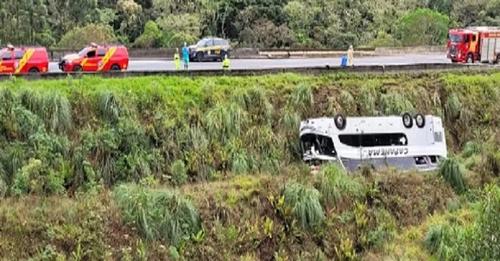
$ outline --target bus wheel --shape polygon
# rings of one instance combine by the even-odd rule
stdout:
[[[411,128],[413,125],[413,120],[412,116],[408,113],[404,113],[402,117],[403,125],[407,128]]]
[[[341,130],[345,129],[346,125],[346,121],[345,117],[341,114],[337,114],[334,118],[335,124],[338,129]]]
[[[113,64],[111,67],[111,71],[120,71],[120,66],[116,64]]]
[[[474,61],[473,54],[468,54],[467,59],[467,63],[471,63],[470,64],[474,63]]]
[[[31,68],[30,68],[28,72],[31,74],[34,74],[39,73],[39,69],[35,67]]]
[[[415,115],[415,122],[417,126],[417,127],[422,128],[425,126],[425,117],[421,114],[419,113]]]

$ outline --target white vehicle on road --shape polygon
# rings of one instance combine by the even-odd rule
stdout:
[[[437,169],[440,161],[447,157],[447,150],[444,130],[441,118],[429,115],[416,114],[413,118],[410,114],[406,113],[401,116],[367,117],[345,117],[338,115],[334,118],[323,118],[309,119],[300,123],[300,138],[304,161],[312,165],[316,165],[326,162],[338,162],[347,170],[354,171],[364,166],[379,169],[392,166],[402,170],[409,170],[428,171]]]

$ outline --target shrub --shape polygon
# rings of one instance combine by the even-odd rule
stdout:
[[[113,194],[124,220],[127,224],[136,228],[145,239],[150,240],[161,240],[178,247],[181,242],[189,239],[193,235],[201,230],[201,223],[199,215],[196,209],[190,201],[178,194],[168,190],[154,190],[148,189],[135,185],[120,185],[114,190]]]
[[[447,182],[448,182],[457,193],[461,193],[465,192],[466,188],[461,166],[457,159],[453,158],[448,158],[441,163],[439,171],[439,175]]]
[[[182,160],[177,160],[172,163],[172,164],[170,168],[170,171],[172,175],[172,182],[176,185],[182,185],[186,183],[188,179],[187,170],[186,166]]]
[[[320,193],[316,189],[312,188],[305,187],[304,185],[297,183],[290,183],[285,186],[285,188],[283,192],[283,196],[285,201],[285,206],[291,209],[292,213],[294,217],[304,229],[311,229],[315,228],[323,222],[325,218],[324,212],[322,207],[320,203]]]
[[[363,188],[361,184],[351,177],[337,164],[330,164],[323,167],[316,177],[315,187],[318,189],[321,195],[321,201],[323,204],[323,206],[329,207],[338,203],[343,198],[355,199],[363,194]]]

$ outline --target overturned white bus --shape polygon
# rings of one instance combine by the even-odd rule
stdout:
[[[371,117],[345,117],[339,114],[333,118],[323,118],[309,119],[300,123],[300,136],[303,160],[312,165],[316,165],[326,162],[338,162],[346,169],[352,171],[359,169],[363,166],[367,166],[376,169],[392,166],[402,170],[410,170],[427,171],[436,169],[440,161],[447,157],[445,134],[442,121],[439,117],[428,115],[416,114],[413,118],[410,114],[406,113],[401,116]]]

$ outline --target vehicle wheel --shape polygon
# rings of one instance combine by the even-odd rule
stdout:
[[[421,114],[419,113],[415,115],[415,122],[417,126],[417,127],[422,128],[425,126],[425,117]]]
[[[114,63],[111,67],[111,71],[120,71],[121,69],[119,65],[115,64]]]
[[[79,65],[75,65],[73,68],[73,71],[76,72],[80,72],[84,69]]]
[[[500,63],[500,54],[498,54],[495,61],[494,60],[494,64],[496,64]]]
[[[474,61],[473,54],[468,54],[467,59],[467,63],[471,63],[470,64],[474,63]]]
[[[196,59],[198,62],[202,62],[204,57],[204,54],[202,52],[198,52],[196,55]]]
[[[32,68],[30,68],[28,72],[31,74],[35,74],[40,72],[38,68],[34,67]]]
[[[345,129],[346,125],[346,121],[345,117],[341,114],[337,114],[334,118],[335,124],[338,129],[341,130]]]
[[[220,56],[220,61],[222,62],[224,60],[227,53],[225,51],[221,51]]]
[[[407,128],[411,128],[413,125],[413,120],[412,116],[408,113],[404,113],[402,116],[403,125]]]

